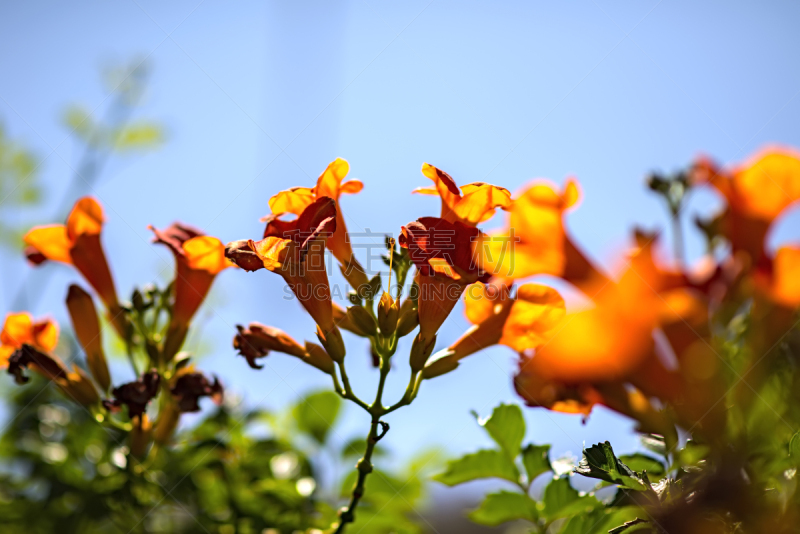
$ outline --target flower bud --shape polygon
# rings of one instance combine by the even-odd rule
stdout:
[[[92,297],[85,291],[77,285],[70,285],[66,302],[76,336],[86,354],[87,365],[92,375],[97,381],[103,391],[107,391],[111,383],[110,376],[102,345],[102,339],[100,325],[96,309]]]
[[[329,332],[323,332],[318,324],[316,333],[319,340],[333,361],[341,363],[344,358],[346,353],[344,343],[340,331],[334,326]]]
[[[305,342],[305,348],[307,355],[302,359],[307,363],[315,367],[328,374],[335,374],[334,362],[322,346],[309,342]]]
[[[423,379],[431,379],[448,373],[456,369],[459,364],[458,359],[452,356],[446,356],[444,357],[433,361],[424,367],[422,374]]]
[[[409,298],[408,298],[401,304],[397,328],[397,333],[398,337],[403,337],[411,333],[419,324],[419,319],[416,302]]]
[[[371,314],[366,309],[361,306],[352,306],[347,308],[347,318],[360,330],[368,336],[372,336],[376,334],[377,330],[377,325],[375,320]]]
[[[419,333],[415,338],[411,349],[410,358],[410,365],[413,372],[417,372],[423,369],[433,350],[436,340],[436,334],[429,340],[421,337]]]
[[[378,323],[381,333],[385,337],[389,337],[396,332],[399,314],[399,305],[398,301],[394,300],[388,292],[384,292],[379,302],[378,309]]]

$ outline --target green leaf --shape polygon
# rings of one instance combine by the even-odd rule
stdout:
[[[606,441],[583,450],[583,457],[579,465],[575,468],[575,472],[584,476],[602,480],[636,490],[643,491],[650,490],[650,486],[643,481],[640,476],[623,463],[615,456],[610,443]]]
[[[536,502],[525,494],[505,491],[489,494],[478,508],[469,514],[469,519],[476,523],[489,526],[496,526],[509,521],[523,519],[533,522],[537,522],[538,514]]]
[[[550,445],[543,445],[539,446],[532,444],[528,444],[522,451],[522,461],[528,477],[528,481],[531,482],[540,475],[552,469],[550,464],[549,457]]]
[[[511,458],[515,458],[520,452],[521,444],[525,434],[525,422],[520,408],[516,405],[502,404],[493,409],[492,415],[485,419],[478,419],[479,424],[484,427],[491,437],[502,449],[508,453]]]
[[[649,450],[661,456],[666,456],[667,452],[667,448],[665,439],[663,436],[656,434],[644,434],[640,439],[643,446]]]
[[[517,484],[519,477],[519,470],[503,451],[495,450],[481,450],[475,453],[469,454],[459,459],[448,462],[445,472],[437,475],[433,479],[446,485],[451,486],[478,479],[487,478],[500,478]]]
[[[618,459],[632,470],[636,472],[647,472],[647,474],[659,478],[665,474],[665,467],[659,460],[641,453],[636,453],[629,455],[622,455]]]
[[[118,150],[144,149],[148,149],[156,147],[163,143],[164,137],[162,129],[158,124],[142,122],[141,123],[126,125],[113,133],[114,148]]]
[[[592,496],[581,496],[579,492],[570,485],[569,481],[569,477],[561,477],[550,482],[544,491],[542,500],[543,504],[542,514],[550,521],[559,518],[588,512],[601,506],[600,502]]]
[[[341,407],[341,398],[336,394],[329,391],[324,391],[310,394],[295,405],[292,412],[299,430],[308,434],[321,444],[325,442],[328,432],[335,423]]]

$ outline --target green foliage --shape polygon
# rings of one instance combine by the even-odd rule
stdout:
[[[647,490],[649,486],[643,479],[642,474],[633,471],[616,457],[609,442],[604,442],[583,450],[583,458],[576,469],[577,473],[590,478],[598,479],[639,491]]]
[[[333,403],[326,394],[312,393],[281,414],[221,407],[177,435],[174,445],[153,451],[144,465],[129,456],[124,432],[99,425],[85,409],[63,400],[51,386],[34,376],[28,386],[14,389],[8,404],[15,415],[0,438],[0,515],[3,519],[2,533],[27,534],[66,532],[81,534],[180,533],[208,532],[213,533],[239,532],[257,534],[271,527],[281,534],[326,528],[336,520],[336,508],[352,486],[352,477],[337,482],[332,501],[321,498],[331,492],[324,489],[316,468],[319,458],[291,439],[301,434],[300,426],[320,447],[329,448],[333,445],[317,437],[329,437],[339,411],[338,397]],[[411,512],[420,507],[424,492],[422,464],[437,465],[429,454],[414,459],[407,467],[396,473],[377,471],[368,480],[368,489],[354,529],[365,534],[422,533]],[[337,407],[326,412],[334,415],[326,427],[313,417],[294,419],[304,406],[320,406],[324,401]],[[275,431],[289,419],[296,424],[286,435]],[[350,462],[339,468],[349,470]]]
[[[550,445],[540,445],[528,444],[522,451],[522,461],[529,481],[531,482],[539,476],[544,473],[552,470],[549,458]]]
[[[466,455],[459,459],[449,462],[446,471],[434,477],[435,481],[451,486],[474,480],[488,478],[498,478],[517,483],[519,479],[519,472],[513,461],[502,451],[496,450],[481,450],[477,452]]]
[[[320,444],[325,442],[329,432],[337,420],[341,406],[341,398],[332,391],[322,391],[308,396],[296,404],[292,412],[296,423],[299,430],[309,435]]]
[[[494,409],[490,417],[484,420],[478,419],[479,424],[486,430],[494,441],[512,458],[516,457],[520,452],[521,445],[525,434],[525,423],[520,407],[515,405],[510,405],[502,404]]]
[[[505,491],[488,494],[480,507],[470,513],[468,517],[474,522],[490,526],[496,526],[509,521],[520,519],[536,522],[539,515],[537,503],[527,495],[520,493]]]

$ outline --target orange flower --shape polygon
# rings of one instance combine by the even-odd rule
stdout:
[[[741,250],[747,252],[755,266],[762,266],[766,259],[764,242],[771,223],[785,211],[788,206],[800,199],[800,154],[788,148],[770,147],[760,152],[745,163],[730,170],[723,170],[707,158],[698,159],[693,169],[692,178],[695,183],[708,183],[718,190],[727,201],[728,207],[723,219],[723,231],[735,251]]]
[[[466,289],[465,296],[465,310],[467,317],[474,326],[447,349],[442,364],[437,360],[430,365],[439,363],[436,367],[454,369],[461,359],[487,347],[497,344],[505,345],[518,352],[536,348],[545,343],[565,314],[565,304],[563,299],[555,289],[537,284],[525,284],[519,287],[513,297],[510,296],[510,288],[502,284],[488,285],[477,283]]]
[[[333,358],[338,359],[344,357],[344,346],[338,329],[334,324],[332,299],[325,264],[324,252],[326,242],[336,229],[336,205],[334,200],[328,197],[320,197],[306,207],[295,221],[271,221],[265,232],[265,236],[261,241],[245,240],[229,243],[225,251],[226,257],[245,270],[252,271],[264,268],[281,275],[319,328],[318,334]]]
[[[424,217],[402,227],[399,242],[401,246],[408,249],[409,257],[418,269],[417,283],[419,287],[418,308],[420,329],[419,338],[428,342],[432,341],[436,333],[459,299],[467,286],[477,281],[486,282],[490,277],[474,265],[471,252],[471,245],[481,235],[479,230],[457,221],[452,223],[440,218]]]
[[[800,307],[800,247],[796,247],[784,246],[779,249],[774,257],[772,270],[771,285],[768,290],[771,295],[773,301],[789,309],[795,309]]]
[[[189,324],[208,293],[217,274],[231,265],[225,258],[225,246],[216,238],[205,235],[198,229],[176,222],[163,231],[149,226],[155,235],[154,242],[166,245],[173,252],[176,262],[176,273],[174,283],[174,301],[170,323],[164,344],[163,354],[165,359],[169,360],[180,350],[188,331]]]
[[[327,246],[340,263],[342,271],[349,283],[355,288],[369,283],[362,267],[354,257],[352,247],[349,241],[346,225],[339,203],[341,193],[359,193],[363,188],[363,183],[358,180],[351,180],[343,182],[349,171],[349,163],[345,160],[337,157],[318,178],[316,186],[312,188],[304,187],[297,187],[277,193],[268,202],[273,215],[263,218],[268,224],[264,237],[266,237],[271,224],[276,223],[288,224],[276,219],[285,213],[290,213],[299,216],[316,200],[325,197],[333,199],[336,207],[336,222],[327,241]]]
[[[515,200],[509,209],[510,213],[507,229],[482,236],[474,245],[475,258],[482,269],[498,277],[508,279],[520,279],[539,274],[548,274],[562,277],[580,287],[583,283],[603,277],[571,241],[564,228],[563,215],[580,201],[580,191],[577,181],[569,178],[563,192],[558,192],[553,184],[543,181],[535,182]]]
[[[3,328],[0,334],[0,368],[5,368],[11,355],[25,343],[45,352],[51,352],[57,344],[59,332],[57,323],[49,319],[34,322],[30,314],[25,312],[7,314]]]
[[[66,225],[52,225],[33,228],[23,238],[27,246],[26,253],[31,263],[38,264],[45,260],[57,261],[74,265],[95,290],[105,304],[109,318],[121,336],[125,337],[127,328],[124,313],[118,302],[113,280],[102,246],[100,238],[104,217],[102,208],[96,200],[90,197],[84,197],[77,201],[67,219]]]
[[[496,208],[507,209],[512,204],[510,192],[504,188],[481,182],[471,183],[459,188],[451,176],[445,172],[425,162],[422,167],[422,174],[434,181],[435,187],[422,187],[415,189],[414,193],[440,196],[442,205],[441,218],[451,222],[458,221],[468,225],[473,226],[490,219],[494,214]]]

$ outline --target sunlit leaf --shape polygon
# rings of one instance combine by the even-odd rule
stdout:
[[[519,479],[519,473],[517,468],[504,452],[496,450],[482,450],[449,462],[445,471],[433,478],[446,485],[451,486],[478,479],[491,478],[500,478],[516,483]]]
[[[520,452],[521,444],[525,434],[525,422],[520,408],[516,405],[501,404],[495,408],[490,416],[485,419],[478,419],[479,423],[483,426],[496,443],[513,458],[517,456]]]
[[[550,445],[540,445],[528,444],[522,451],[522,461],[526,471],[529,481],[532,481],[540,475],[552,469],[549,458]]]
[[[505,491],[488,494],[480,507],[470,512],[469,517],[473,522],[489,526],[496,526],[509,521],[523,519],[534,522],[538,519],[537,503],[525,494]]]

